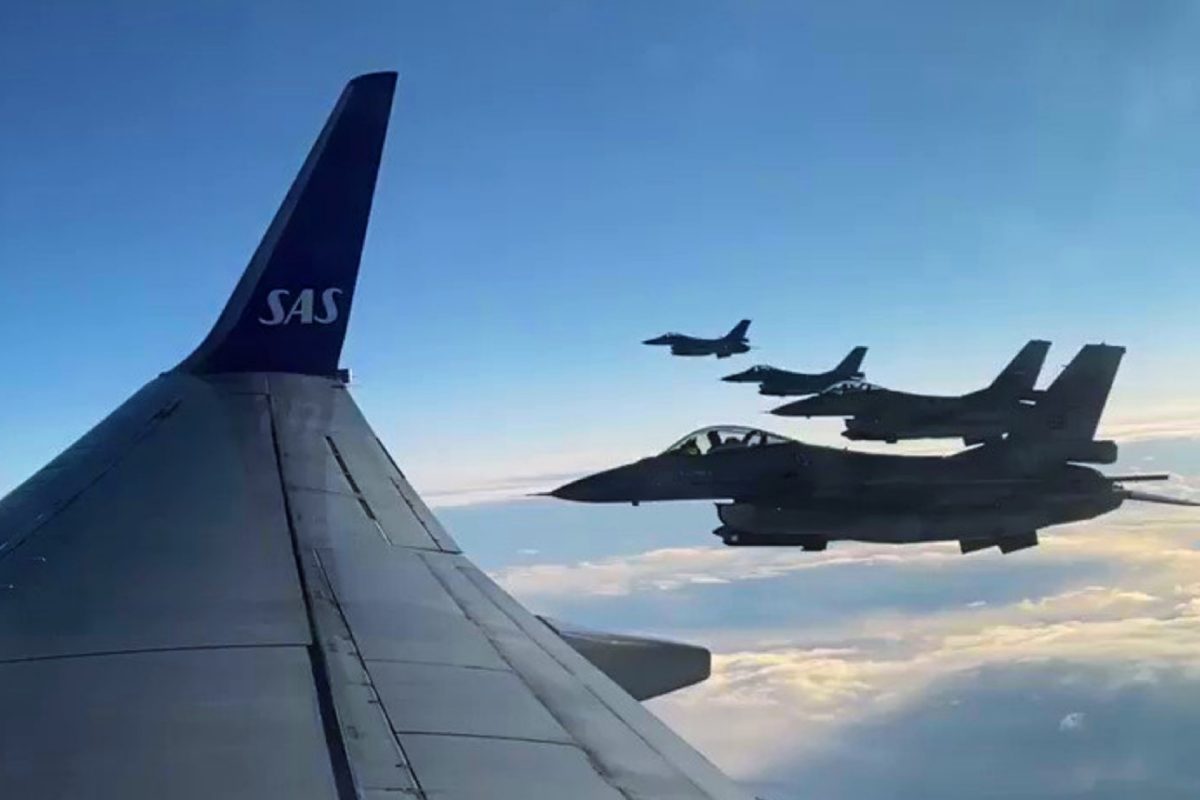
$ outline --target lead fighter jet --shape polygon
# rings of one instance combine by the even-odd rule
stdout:
[[[1197,504],[1126,488],[1125,483],[1165,479],[1166,475],[1107,476],[1084,464],[1112,464],[1116,459],[1116,443],[1094,440],[1096,428],[1124,350],[1118,347],[1089,344],[1048,390],[1018,431],[1003,440],[947,456],[927,457],[863,453],[811,445],[756,429],[718,426],[691,433],[659,455],[577,480],[551,492],[552,497],[585,502],[639,502],[706,499],[727,501],[716,506],[721,524],[714,532],[729,546],[788,545],[821,551],[832,540],[903,543],[957,539],[964,553],[995,546],[1005,553],[1037,545],[1039,528],[1100,516],[1131,500],[1189,505]]]
[[[704,356],[715,355],[719,360],[732,355],[747,352],[751,349],[746,335],[751,322],[750,320],[742,320],[724,336],[714,339],[699,338],[673,332],[642,341],[646,345],[662,345],[669,346],[672,355],[681,356]]]
[[[92,800],[328,800],[373,799],[686,798],[732,800],[749,797],[636,702],[706,678],[710,654],[699,647],[580,630],[532,615],[465,558],[377,439],[340,378],[339,364],[396,76],[380,72],[350,82],[212,331],[189,357],[142,388],[101,423],[0,502],[0,784],[5,798],[88,798]]]
[[[842,361],[831,370],[821,373],[797,373],[765,365],[758,365],[741,372],[722,377],[722,381],[741,383],[750,382],[759,384],[759,394],[771,396],[790,396],[812,394],[823,391],[833,385],[841,382],[862,379],[861,363],[867,351],[867,347],[859,346],[852,349]]]
[[[852,440],[878,440],[894,443],[900,440],[920,438],[961,437],[967,445],[999,439],[1015,426],[1027,403],[1037,396],[1034,387],[1043,365],[1050,343],[1038,339],[1027,343],[988,387],[959,396],[937,396],[906,393],[854,381],[834,385],[820,394],[783,405],[771,411],[774,415],[814,417],[833,416],[847,418],[842,436]]]

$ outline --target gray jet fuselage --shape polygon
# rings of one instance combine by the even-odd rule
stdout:
[[[582,478],[550,493],[557,498],[586,502],[650,502],[676,500],[730,501],[717,505],[722,524],[715,532],[730,545],[796,545],[817,548],[834,539],[899,543],[936,540],[1036,542],[1036,528],[1095,517],[1119,507],[1125,498],[1122,490],[1093,468],[1065,462],[1070,457],[1109,459],[1108,443],[1095,443],[1077,452],[1057,448],[1002,444],[967,450],[951,456],[909,456],[855,452],[807,444],[767,434],[747,445],[717,436],[702,453],[708,431],[701,431],[662,454]]]
[[[860,345],[855,347],[832,369],[818,373],[804,373],[788,371],[767,365],[757,365],[741,372],[725,376],[722,380],[726,382],[759,384],[759,393],[768,396],[793,396],[819,393],[840,382],[861,380],[864,376],[861,364],[869,348]]]
[[[773,415],[797,417],[847,417],[844,435],[847,439],[895,442],[902,439],[960,437],[972,443],[1001,437],[1016,426],[1018,419],[1029,405],[1018,396],[987,389],[961,396],[938,396],[913,394],[860,384],[837,387],[814,396],[791,402],[771,411]]]
[[[792,396],[816,394],[841,381],[862,379],[863,372],[844,373],[835,370],[823,373],[798,373],[767,366],[758,366],[737,374],[726,376],[721,379],[726,382],[759,384],[759,394],[767,396]]]
[[[1030,400],[1035,396],[1034,387],[1051,343],[1044,340],[1029,340],[988,387],[958,396],[923,395],[890,390],[868,384],[849,382],[833,386],[818,395],[789,403],[775,409],[771,413],[781,416],[823,417],[831,416],[848,418],[843,436],[849,439],[894,442],[904,439],[962,437],[967,445],[997,439],[1016,427]],[[1095,361],[1097,353],[1088,353],[1087,360]]]
[[[1019,458],[1023,451],[1002,447],[973,449],[950,456],[913,456],[855,452],[776,437],[777,442],[767,444],[722,446],[701,454],[676,449],[579,479],[552,492],[553,496],[574,501],[635,503],[677,500],[726,500],[798,507],[846,505],[887,509],[985,505],[999,498],[1011,496],[1015,486],[1040,481],[1065,485],[1103,479],[1091,468],[1054,462],[1053,455]]]
[[[715,532],[730,544],[770,546],[803,545],[808,540],[847,540],[874,543],[906,544],[933,541],[993,539],[1001,540],[1028,534],[1045,527],[1095,518],[1118,508],[1125,501],[1122,493],[1106,483],[1088,487],[1049,482],[1040,488],[984,503],[956,507],[889,510],[871,508],[856,510],[816,505],[808,508],[792,508],[738,503],[718,504],[718,514],[724,528]]]
[[[715,356],[719,358],[726,358],[736,354],[748,352],[750,348],[745,341],[736,341],[703,339],[677,334],[668,334],[642,342],[648,345],[668,345],[673,356]]]
[[[644,345],[659,346],[669,346],[672,355],[681,356],[716,356],[719,360],[737,354],[748,352],[750,348],[747,336],[750,320],[742,320],[725,335],[718,338],[700,338],[677,333],[669,333],[642,341]]]

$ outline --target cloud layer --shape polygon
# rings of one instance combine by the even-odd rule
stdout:
[[[623,557],[592,558],[570,563],[522,563],[493,570],[499,582],[535,609],[696,641],[715,650],[713,678],[701,685],[652,702],[651,708],[722,767],[767,796],[812,795],[815,786],[823,797],[893,797],[901,785],[916,795],[955,797],[962,781],[1010,765],[993,792],[972,787],[972,796],[1125,796],[1145,790],[1167,798],[1200,786],[1200,764],[1149,753],[1172,728],[1190,720],[1200,734],[1200,702],[1188,718],[1177,695],[1200,691],[1200,519],[1186,509],[1132,504],[1092,522],[1053,529],[1036,549],[1005,557],[993,552],[962,556],[954,543],[898,547],[838,544],[825,552],[668,546]],[[973,749],[941,772],[907,765],[937,763],[956,742]],[[1121,714],[1152,709],[1160,716],[1139,721],[1140,735],[1120,731]],[[1175,480],[1172,491],[1193,494],[1200,482]],[[1026,752],[1035,745],[1058,758]]]

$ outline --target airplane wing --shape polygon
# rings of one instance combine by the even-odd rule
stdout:
[[[1190,507],[1200,507],[1200,502],[1190,500],[1183,498],[1136,490],[1123,490],[1122,495],[1128,500],[1168,505],[1172,505]]]
[[[143,388],[100,424],[0,502],[0,780],[6,797],[351,800],[513,798],[745,798],[743,792],[648,712],[552,627],[529,613],[468,560],[415,492],[362,417],[337,369],[395,76],[378,73],[351,82],[213,331],[193,355]],[[694,651],[683,672],[698,678]]]

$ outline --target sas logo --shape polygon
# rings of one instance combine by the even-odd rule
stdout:
[[[317,297],[315,289],[305,288],[296,293],[293,299],[291,290],[283,289],[271,290],[267,296],[267,304],[270,316],[257,318],[260,323],[267,326],[287,325],[297,319],[301,325],[313,324],[326,325],[334,323],[339,317],[338,297],[344,293],[341,288],[329,288],[322,290],[319,297],[321,307],[319,314],[315,308]]]

